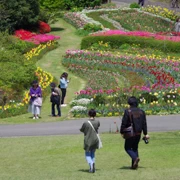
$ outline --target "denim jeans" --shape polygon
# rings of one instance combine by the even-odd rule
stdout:
[[[125,140],[125,144],[124,146],[125,150],[127,153],[132,159],[132,163],[137,159],[135,158],[139,157],[138,150],[138,145],[141,137],[142,136],[138,135],[136,136],[135,136],[131,138]]]
[[[61,116],[60,104],[58,104],[52,103],[52,116],[55,116],[55,104],[57,109],[58,113],[58,116]]]
[[[95,150],[92,150],[88,152],[85,151],[85,155],[87,162],[91,169],[92,169],[93,165],[94,162],[95,164]]]

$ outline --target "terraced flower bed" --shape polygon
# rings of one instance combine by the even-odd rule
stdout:
[[[75,72],[82,77],[86,77],[88,83],[85,90],[77,93],[77,99],[85,98],[92,99],[87,107],[87,108],[92,107],[96,108],[100,115],[106,116],[108,115],[117,115],[122,112],[127,105],[126,103],[128,95],[136,95],[139,99],[140,105],[146,110],[148,114],[179,113],[180,97],[180,86],[179,75],[180,61],[171,61],[164,59],[159,60],[155,58],[151,58],[144,56],[143,57],[137,56],[129,56],[127,55],[115,56],[111,54],[96,53],[81,51],[68,51],[64,58],[63,63],[69,70]],[[85,109],[81,110],[79,115],[77,108],[71,112],[79,116],[87,113]]]

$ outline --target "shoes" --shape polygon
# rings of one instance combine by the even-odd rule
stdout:
[[[132,169],[137,169],[138,168],[138,164],[140,160],[138,157],[137,157],[133,164]]]
[[[33,119],[36,119],[36,117],[33,117]]]
[[[38,115],[37,117],[36,115],[36,119],[39,119]]]

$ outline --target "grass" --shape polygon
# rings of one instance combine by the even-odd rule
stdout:
[[[95,174],[91,174],[87,173],[88,167],[84,157],[84,150],[82,149],[83,143],[83,135],[54,136],[42,137],[32,137],[10,138],[0,138],[0,157],[1,161],[0,166],[0,179],[7,180],[9,179],[16,180],[47,180],[51,179],[56,180],[83,180],[87,179],[98,180],[120,179],[137,180],[178,180],[180,176],[179,165],[180,167],[180,153],[177,152],[180,147],[179,141],[180,135],[180,131],[178,132],[154,133],[150,133],[151,138],[150,143],[146,145],[142,140],[139,145],[140,162],[138,170],[129,170],[130,163],[130,159],[123,149],[124,140],[120,136],[119,134],[100,134],[103,142],[103,148],[96,153],[96,166],[97,170]]]
[[[105,28],[108,28],[114,30],[112,29],[116,29],[117,28],[113,26],[113,24],[107,21],[100,17],[101,14],[102,16],[103,12],[93,12],[91,13],[87,13],[86,15],[91,18],[95,20],[96,21],[100,22]]]
[[[79,49],[80,47],[81,37],[80,37],[75,34],[76,30],[74,27],[67,23],[62,19],[59,19],[59,21],[52,25],[52,30],[51,34],[58,35],[61,37],[58,41],[59,42],[59,46],[58,48],[47,53],[37,62],[37,66],[39,66],[44,70],[51,73],[55,78],[59,80],[61,74],[66,71],[69,75],[69,78],[71,78],[67,91],[67,95],[65,101],[65,103],[69,103],[73,98],[75,96],[75,92],[79,91],[80,90],[85,86],[85,82],[81,79],[69,72],[62,66],[61,62],[63,55],[65,55],[66,50],[71,49]],[[49,116],[51,113],[51,104],[49,100],[50,98],[51,97],[47,97],[44,102],[42,107],[41,114],[42,118],[37,121],[40,122],[60,121],[66,119],[68,119],[68,113],[70,108],[69,106],[65,107],[62,108],[62,117],[60,118],[53,118]],[[0,119],[0,124],[14,124],[27,123],[31,123],[38,122],[36,121],[31,118],[31,114],[27,113],[22,115],[3,119]]]

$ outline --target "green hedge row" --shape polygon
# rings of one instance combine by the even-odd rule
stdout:
[[[108,42],[112,49],[117,49],[123,44],[137,44],[141,47],[143,48],[145,47],[149,47],[151,48],[160,50],[164,52],[172,52],[176,53],[180,52],[180,42],[176,42],[165,40],[157,40],[153,38],[142,37],[132,36],[116,35],[112,35],[114,36],[88,36],[83,38],[81,44],[81,49],[86,49],[88,48],[95,43],[99,43],[97,42],[102,41],[105,43]]]

